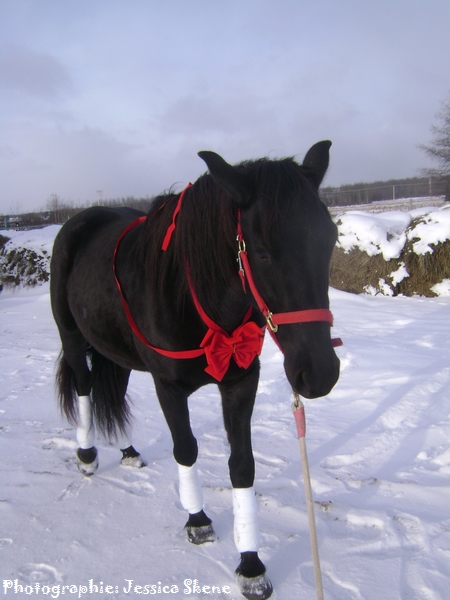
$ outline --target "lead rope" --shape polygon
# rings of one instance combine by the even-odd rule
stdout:
[[[317,599],[324,600],[320,561],[319,556],[317,535],[311,484],[305,437],[306,431],[306,423],[304,405],[298,393],[294,392],[294,401],[292,405],[292,409],[296,424],[299,443],[304,483],[310,535],[310,539],[313,562]]]

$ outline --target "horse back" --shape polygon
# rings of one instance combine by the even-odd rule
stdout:
[[[55,240],[52,254],[50,287],[52,310],[62,338],[67,334],[80,331],[88,343],[113,360],[128,363],[126,359],[121,359],[111,350],[121,344],[129,355],[134,369],[136,354],[132,335],[124,320],[123,312],[113,273],[113,253],[118,237],[126,226],[144,213],[128,208],[93,207],[79,213],[73,217],[62,227]]]

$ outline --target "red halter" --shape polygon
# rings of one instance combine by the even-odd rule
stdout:
[[[240,213],[239,211],[237,229],[238,253],[239,272],[244,290],[245,292],[245,280],[247,280],[253,296],[260,310],[266,319],[269,330],[272,337],[282,352],[282,349],[275,335],[278,330],[278,326],[284,324],[315,322],[323,321],[328,322],[332,327],[333,323],[333,316],[330,310],[326,309],[311,309],[273,314],[268,307],[258,290],[254,281],[247,253],[241,225]],[[334,338],[332,341],[333,348],[344,344],[340,338]]]
[[[117,240],[113,255],[113,272],[127,319],[134,334],[144,345],[164,356],[175,359],[191,359],[205,355],[207,363],[206,372],[219,381],[221,381],[228,369],[232,356],[239,367],[248,368],[258,354],[260,355],[264,338],[264,331],[254,322],[249,320],[252,313],[252,306],[248,309],[240,326],[229,334],[210,319],[200,304],[194,290],[188,273],[188,278],[191,294],[198,313],[208,328],[207,332],[198,349],[179,351],[172,351],[159,348],[150,344],[139,329],[132,315],[128,304],[125,298],[116,270],[116,257],[121,242],[128,232],[138,225],[146,220],[147,216],[141,216],[127,226]],[[242,233],[239,212],[237,241],[239,245],[238,257],[240,274],[244,289],[246,279],[259,308],[265,317],[271,334],[281,351],[282,350],[275,335],[279,325],[289,323],[302,323],[316,321],[328,321],[332,326],[333,320],[332,313],[327,309],[316,309],[272,314],[259,293],[255,285],[247,255]],[[176,219],[181,207],[185,192],[193,184],[189,184],[180,195],[172,218],[172,222],[168,228],[162,244],[162,250],[166,251],[170,243],[171,237],[176,227]],[[342,340],[332,340],[333,346],[342,345]]]

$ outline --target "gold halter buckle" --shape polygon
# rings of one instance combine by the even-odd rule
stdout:
[[[273,315],[273,313],[269,311],[268,315],[266,316],[266,320],[269,327],[272,332],[275,333],[278,331],[278,325],[274,324],[272,319]]]

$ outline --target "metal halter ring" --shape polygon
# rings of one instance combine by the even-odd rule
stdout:
[[[236,239],[238,242],[238,251],[239,253],[244,252],[246,252],[246,247],[244,239],[240,238],[242,237],[238,235]]]
[[[275,333],[278,331],[278,325],[273,323],[272,316],[273,318],[273,313],[269,311],[268,315],[266,316],[266,320],[269,327],[272,332]]]

